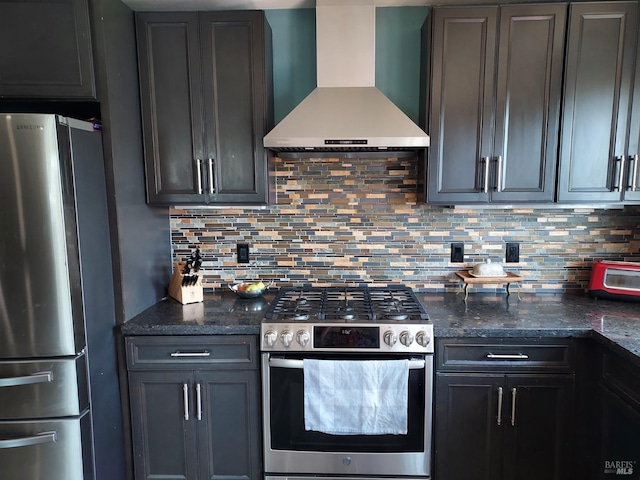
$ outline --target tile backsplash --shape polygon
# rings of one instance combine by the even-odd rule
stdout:
[[[218,289],[231,282],[261,278],[274,281],[279,286],[304,284],[335,285],[366,283],[403,283],[419,291],[457,290],[454,272],[486,258],[504,263],[506,242],[520,242],[520,262],[504,264],[506,270],[523,275],[522,291],[545,293],[583,291],[587,286],[592,262],[597,259],[640,260],[640,206],[628,206],[623,209],[568,208],[458,209],[429,206],[418,202],[418,160],[414,158],[372,159],[277,159],[276,180],[277,204],[263,207],[172,208],[170,212],[173,261],[183,260],[196,245],[202,250],[205,288]],[[465,243],[465,264],[450,263],[450,245],[454,242]],[[250,244],[250,264],[236,264],[236,246],[239,242]]]

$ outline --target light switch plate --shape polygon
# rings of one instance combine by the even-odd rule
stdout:
[[[248,244],[240,243],[242,244],[237,244],[237,263],[249,263],[249,246]]]
[[[451,243],[451,262],[454,263],[463,263],[464,261],[464,244],[462,243]]]
[[[506,263],[519,263],[519,243],[506,243]]]

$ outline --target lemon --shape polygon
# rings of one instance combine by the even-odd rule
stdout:
[[[246,289],[246,291],[254,291],[263,290],[265,287],[264,283],[261,281],[250,284]]]

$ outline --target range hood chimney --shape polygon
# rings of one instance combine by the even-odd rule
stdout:
[[[421,149],[429,146],[429,136],[421,129],[382,93],[375,86],[375,6],[372,0],[317,0],[316,14],[317,48],[317,87],[273,129],[264,138],[264,146],[274,151],[295,154],[321,152],[396,152]]]

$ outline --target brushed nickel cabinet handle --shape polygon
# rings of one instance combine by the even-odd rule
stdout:
[[[497,193],[502,191],[502,185],[503,179],[502,181],[503,173],[502,171],[503,167],[503,158],[502,156],[498,156],[497,163],[497,172],[496,189]]]
[[[185,383],[183,383],[183,394],[184,416],[184,420],[187,421],[189,420],[189,408],[188,406],[189,400],[188,385]]]
[[[199,383],[197,384],[196,385],[196,391],[197,417],[198,421],[202,421],[202,407],[201,388],[201,384]]]
[[[484,165],[484,184],[483,191],[484,193],[488,193],[489,189],[489,175],[490,161],[490,157],[483,157]]]
[[[215,193],[214,180],[214,161],[213,157],[208,159],[209,179],[209,191],[210,195]]]
[[[492,359],[499,359],[503,360],[507,359],[520,360],[524,360],[529,358],[529,356],[525,354],[517,353],[519,354],[498,354],[488,353],[485,358]]]
[[[511,391],[512,395],[511,412],[511,427],[515,426],[516,416],[516,395],[517,391],[516,388],[512,388]]]
[[[497,425],[501,427],[502,421],[502,416],[503,396],[503,389],[502,387],[498,387],[498,399],[497,420]]]
[[[196,159],[197,173],[198,194],[202,194],[203,192],[202,174],[201,170],[202,166],[202,160],[200,159]]]
[[[183,352],[177,351],[171,353],[170,356],[175,358],[186,357],[208,357],[212,354],[208,351],[196,352]]]
[[[633,157],[632,162],[633,160],[633,166],[631,174],[632,179],[631,184],[631,191],[635,192],[637,190],[638,170],[639,156],[640,155],[636,154]]]
[[[622,191],[624,187],[623,183],[624,171],[624,166],[627,156],[623,155],[616,159],[617,168],[614,167],[614,176],[617,172],[618,178],[617,185],[613,185],[613,191]],[[612,182],[615,181],[615,175],[612,180]]]

